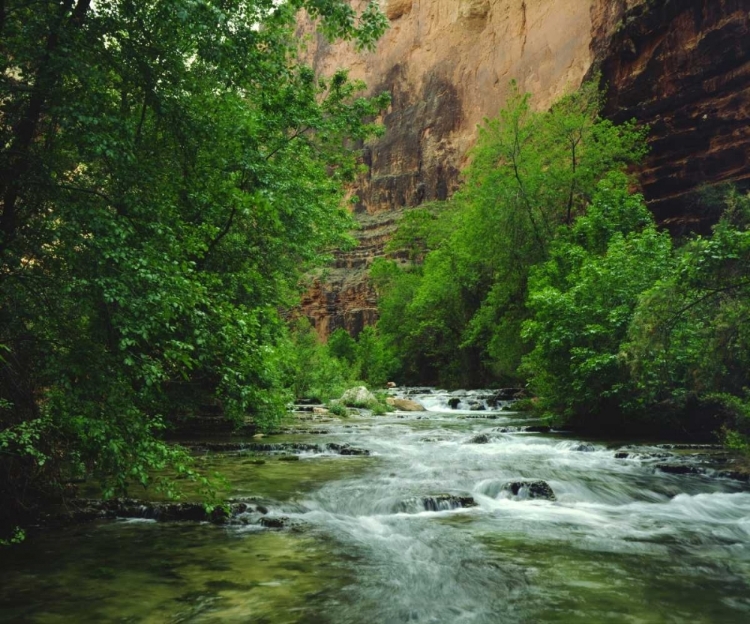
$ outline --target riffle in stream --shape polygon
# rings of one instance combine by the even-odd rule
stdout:
[[[299,451],[300,461],[286,462],[270,454],[262,465],[243,452],[206,454],[205,463],[228,476],[234,497],[262,502],[270,518],[282,519],[286,529],[273,530],[241,516],[227,526],[130,520],[102,522],[43,533],[27,543],[3,552],[0,564],[0,622],[250,622],[260,624],[305,623],[512,623],[516,622],[743,623],[750,621],[750,495],[748,484],[710,474],[671,474],[656,467],[664,463],[664,448],[639,448],[626,453],[605,443],[583,441],[564,434],[527,432],[525,416],[507,411],[449,409],[447,393],[414,394],[430,411],[315,422],[328,433],[269,436],[263,442],[317,444],[323,452]],[[368,449],[371,455],[342,455],[325,448],[330,443]],[[692,465],[691,457],[675,457],[679,465]]]

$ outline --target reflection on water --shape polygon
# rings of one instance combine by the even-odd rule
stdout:
[[[741,484],[724,479],[660,473],[649,459],[620,459],[601,443],[588,444],[548,434],[504,433],[496,429],[522,422],[520,416],[505,412],[485,413],[494,419],[468,418],[468,411],[439,411],[445,396],[426,400],[433,411],[326,423],[329,434],[273,439],[356,444],[373,452],[372,458],[303,454],[298,462],[285,462],[270,456],[263,465],[245,453],[207,456],[206,464],[227,474],[233,495],[262,498],[273,514],[290,516],[296,529],[276,532],[252,526],[171,525],[139,522],[103,523],[47,534],[4,553],[0,566],[0,620],[39,622],[123,622],[385,623],[616,622],[671,623],[748,622],[750,614],[750,495]],[[555,492],[555,501],[511,495],[506,484],[525,480],[544,480]],[[469,442],[480,433],[488,434],[483,444]]]

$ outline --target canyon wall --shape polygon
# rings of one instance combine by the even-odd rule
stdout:
[[[317,280],[303,301],[302,310],[323,337],[340,326],[355,334],[376,319],[376,295],[367,280],[367,268],[379,255],[403,212],[426,201],[448,198],[459,186],[459,173],[476,138],[476,126],[486,117],[495,116],[508,95],[511,80],[533,95],[533,105],[541,110],[600,71],[608,90],[606,114],[616,120],[635,118],[652,126],[652,151],[640,174],[644,190],[659,219],[674,228],[694,227],[703,216],[689,211],[691,192],[703,183],[749,180],[750,16],[747,0],[381,0],[391,27],[373,52],[359,54],[348,44],[329,45],[306,20],[300,22],[298,35],[307,41],[307,55],[317,72],[328,74],[340,67],[349,67],[351,77],[364,79],[371,93],[389,90],[393,99],[382,120],[388,130],[384,137],[363,147],[363,157],[370,170],[352,190],[359,199],[354,208],[361,245],[354,251],[339,254],[333,267]]]
[[[750,180],[750,2],[746,0],[663,0],[648,2],[624,12],[615,31],[605,29],[593,39],[603,80],[608,87],[605,114],[617,122],[633,118],[650,126],[650,154],[639,173],[645,195],[658,221],[678,234],[695,229],[704,230],[717,219],[716,207],[704,207],[696,192],[703,186],[731,182],[745,188]]]

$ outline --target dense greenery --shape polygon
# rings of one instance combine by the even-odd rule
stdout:
[[[535,346],[523,363],[544,409],[573,420],[611,427],[618,418],[621,424],[645,423],[649,428],[715,429],[722,425],[745,427],[742,416],[747,414],[747,389],[750,384],[747,322],[750,312],[750,198],[731,193],[727,198],[727,209],[710,237],[696,236],[674,248],[668,233],[659,233],[641,198],[607,181],[585,216],[555,241],[550,259],[533,270],[528,305],[533,315],[524,327],[525,335]]]
[[[382,295],[380,330],[402,354],[403,376],[410,381],[460,385],[483,384],[490,380],[518,381],[517,368],[526,349],[520,338],[520,325],[528,315],[525,305],[529,268],[546,259],[560,224],[568,225],[589,206],[599,181],[610,172],[623,170],[644,152],[643,133],[631,124],[617,127],[599,117],[599,93],[590,86],[560,100],[548,113],[533,112],[529,96],[515,91],[498,117],[482,126],[462,190],[449,202],[409,214],[405,228],[393,243],[408,248],[412,256],[425,261],[402,270],[393,264],[376,266],[373,277]]]
[[[747,429],[750,410],[750,199],[731,192],[721,199],[727,210],[710,237],[694,236],[678,244],[658,228],[625,168],[644,154],[643,134],[630,124],[618,128],[599,118],[596,93],[586,87],[542,113],[531,113],[527,97],[515,93],[499,117],[483,127],[463,188],[452,201],[413,212],[406,218],[392,245],[408,251],[413,262],[404,266],[383,260],[372,273],[381,294],[379,331],[385,344],[396,350],[401,362],[398,379],[459,385],[514,381],[529,385],[537,397],[536,407],[546,416],[589,427],[704,432],[725,427]],[[725,437],[733,446],[745,446],[742,436],[730,429]]]
[[[282,359],[286,337],[278,310],[295,302],[300,272],[325,258],[327,249],[348,244],[349,217],[342,207],[342,184],[357,171],[355,154],[344,147],[349,140],[365,139],[378,129],[368,123],[385,104],[385,97],[368,100],[355,96],[363,85],[350,82],[343,71],[323,80],[298,61],[294,14],[302,7],[318,18],[325,33],[367,47],[381,34],[387,22],[373,2],[359,15],[343,0],[152,0],[45,0],[0,2],[0,201],[0,500],[0,526],[42,497],[59,495],[67,479],[91,474],[101,481],[106,495],[121,491],[130,483],[148,483],[150,470],[175,462],[184,472],[183,455],[158,440],[167,416],[197,412],[203,404],[219,404],[227,415],[240,420],[250,412],[261,424],[277,418],[289,396]]]
[[[397,361],[392,351],[386,349],[373,327],[366,327],[355,340],[345,329],[335,329],[324,344],[306,319],[298,319],[290,333],[283,359],[283,368],[287,387],[291,389],[295,397],[315,399],[324,402],[339,398],[346,389],[366,383],[374,387],[383,387],[391,378],[397,367]]]

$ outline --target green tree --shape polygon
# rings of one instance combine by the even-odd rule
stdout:
[[[727,197],[725,212],[710,236],[695,236],[676,251],[673,271],[664,273],[660,280],[642,294],[639,300],[624,348],[627,363],[638,390],[637,399],[642,406],[653,409],[657,404],[660,410],[683,418],[697,416],[700,421],[692,424],[715,429],[724,424],[747,430],[749,424],[746,418],[750,410],[750,198],[732,191]]]
[[[403,300],[406,289],[384,287],[383,325],[391,328],[402,327],[394,344],[409,345],[410,352],[401,354],[407,368],[416,369],[419,361],[432,360],[437,368],[437,381],[453,385],[486,383],[489,379],[514,380],[525,347],[520,337],[522,323],[527,316],[525,305],[529,268],[547,259],[550,245],[562,225],[570,226],[575,217],[584,213],[594,194],[598,182],[611,171],[621,171],[644,154],[644,132],[627,123],[619,127],[599,117],[599,94],[592,85],[585,85],[577,92],[559,100],[548,112],[533,112],[529,98],[515,89],[497,118],[484,123],[461,189],[438,214],[429,230],[411,228],[427,248],[419,282],[408,304],[399,306],[400,313],[388,301],[390,291]]]
[[[527,306],[532,316],[523,325],[524,338],[533,343],[533,349],[524,359],[524,369],[529,376],[532,388],[539,395],[541,408],[551,415],[596,426],[610,425],[632,399],[635,388],[621,353],[621,345],[627,336],[639,296],[672,268],[671,241],[667,233],[659,233],[641,196],[630,194],[627,179],[623,174],[612,174],[601,182],[585,216],[578,217],[571,228],[564,228],[551,246],[549,259],[531,270]]]
[[[70,475],[95,474],[109,493],[124,490],[129,483],[149,483],[149,471],[185,457],[158,440],[166,418],[178,408],[188,413],[207,401],[219,402],[229,416],[240,420],[249,412],[262,424],[277,419],[287,398],[278,352],[285,329],[276,310],[295,301],[300,273],[324,258],[330,248],[347,243],[348,214],[343,210],[341,184],[357,173],[356,155],[344,147],[348,141],[365,139],[377,129],[368,123],[386,102],[385,96],[371,100],[355,96],[363,85],[348,80],[344,71],[320,80],[298,60],[294,16],[301,7],[320,19],[324,33],[367,46],[383,31],[386,21],[373,2],[359,15],[344,0],[291,0],[280,4],[267,0],[99,0],[0,2],[0,202],[0,341],[6,348],[0,368],[0,495],[5,502],[0,525],[40,496],[57,495]]]

